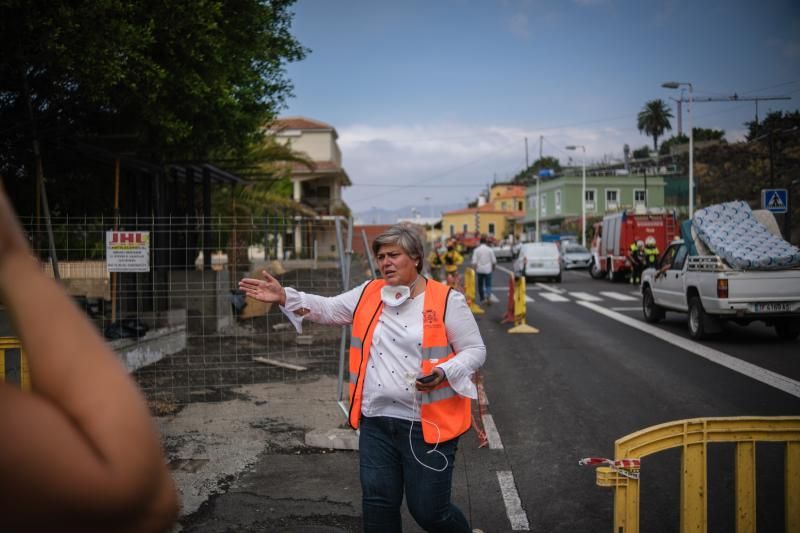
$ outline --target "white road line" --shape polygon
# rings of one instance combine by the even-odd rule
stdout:
[[[624,324],[640,330],[722,366],[785,392],[800,399],[800,382],[752,364],[698,343],[668,332],[589,302],[578,302],[579,304]]]
[[[631,311],[641,311],[642,309],[643,308],[636,306],[638,307],[612,307],[611,310],[616,311],[622,311],[626,312]]]
[[[497,474],[499,484],[505,505],[508,518],[513,531],[530,531],[529,521],[526,513],[522,506],[520,498],[518,494],[512,472],[510,471],[498,471]]]
[[[526,294],[525,299],[526,303],[534,303],[535,301],[535,300]]]
[[[609,298],[621,301],[635,301],[639,299],[631,296],[616,292],[608,291],[600,291],[600,294]]]
[[[503,449],[503,445],[498,431],[494,422],[491,414],[482,414],[482,420],[490,449]]]
[[[541,297],[551,302],[562,302],[571,301],[567,297],[557,294],[544,292],[539,294]]]
[[[540,282],[536,282],[535,285],[540,288],[554,293],[561,294],[565,292],[567,292],[563,289],[556,288]]]
[[[581,300],[593,302],[602,301],[602,299],[594,295],[584,292],[569,292],[570,295]]]
[[[629,293],[637,297],[638,298],[636,299],[641,298],[642,295],[640,291],[632,291]]]

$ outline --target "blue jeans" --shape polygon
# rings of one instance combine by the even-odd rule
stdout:
[[[438,449],[447,459],[447,468],[440,473],[419,464],[412,454],[409,442],[410,421],[386,417],[361,417],[359,448],[364,529],[365,533],[402,533],[401,515],[400,511],[404,490],[409,511],[419,526],[429,532],[471,533],[470,526],[461,511],[451,503],[452,474],[458,438],[453,439],[439,444]],[[424,443],[420,422],[414,422],[411,434],[414,452],[419,460],[433,468],[440,469],[446,464],[444,458],[436,452],[426,454],[434,446]]]
[[[486,300],[490,297],[491,293],[492,283],[492,273],[483,274],[481,273],[477,273],[477,280],[479,300],[482,302]]]

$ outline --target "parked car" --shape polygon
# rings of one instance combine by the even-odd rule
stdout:
[[[567,245],[562,244],[562,253],[565,269],[582,268],[589,268],[592,261],[592,256],[589,250],[580,244],[573,242],[566,244]]]
[[[552,242],[537,242],[533,243],[526,243],[521,246],[515,269],[527,278],[552,278],[557,282],[561,282],[563,262],[558,246]]]
[[[492,246],[491,248],[495,255],[496,261],[512,261],[513,255],[512,246],[509,244],[502,244],[497,246]]]

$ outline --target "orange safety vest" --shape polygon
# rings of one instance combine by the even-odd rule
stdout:
[[[354,312],[349,357],[349,390],[350,400],[349,423],[354,430],[360,426],[362,396],[373,334],[384,306],[380,293],[386,281],[378,279],[371,282],[365,287]],[[467,431],[471,423],[471,408],[470,399],[459,395],[445,380],[429,393],[422,393],[421,412],[423,435],[425,442],[432,444],[452,439]],[[429,375],[434,367],[456,356],[447,338],[444,320],[448,296],[451,288],[446,285],[429,279],[425,291],[423,318],[423,330],[421,375]]]

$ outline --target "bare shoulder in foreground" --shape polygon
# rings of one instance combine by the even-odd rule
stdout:
[[[113,352],[60,286],[46,276],[32,255],[23,232],[0,185],[0,306],[4,307],[25,349],[33,390],[25,391],[0,381],[0,471],[0,513],[5,531],[99,531],[146,532],[167,531],[175,522],[178,511],[177,495],[162,453],[160,442],[144,399]]]

